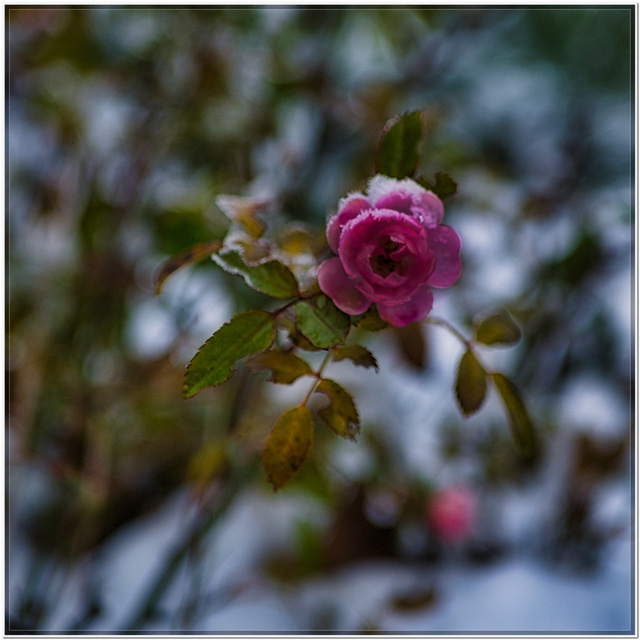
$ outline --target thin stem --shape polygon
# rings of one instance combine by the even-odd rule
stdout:
[[[459,331],[452,325],[447,321],[441,318],[435,317],[429,317],[424,321],[427,323],[440,326],[446,329],[453,335],[468,349],[472,349],[473,345],[472,341],[468,339]]]
[[[465,346],[467,350],[473,352],[474,356],[480,365],[489,376],[492,376],[494,372],[482,362],[474,348],[474,344],[473,340],[468,339],[452,325],[447,321],[441,318],[435,317],[430,317],[425,320],[426,323],[440,326],[446,329],[460,341]]]
[[[302,402],[301,401],[301,406],[306,406],[307,403],[311,396],[314,392],[321,379],[322,373],[323,373],[331,358],[331,353],[328,351],[323,360],[320,366],[315,374],[315,379],[313,383]]]
[[[274,317],[280,315],[286,311],[292,306],[300,302],[311,300],[320,296],[324,294],[322,292],[319,292],[304,296],[301,295],[287,303],[275,311],[271,312]]]

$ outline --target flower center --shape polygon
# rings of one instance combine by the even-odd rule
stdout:
[[[395,272],[398,268],[402,267],[402,263],[393,258],[392,255],[398,251],[402,246],[388,237],[386,241],[371,257],[370,260],[371,267],[374,273],[386,279],[390,274]]]

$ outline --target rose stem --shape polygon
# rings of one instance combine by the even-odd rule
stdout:
[[[303,400],[300,406],[305,406],[321,380],[321,377],[324,370],[329,362],[332,354],[328,351],[324,358],[320,366],[315,374],[315,379],[309,390]]]

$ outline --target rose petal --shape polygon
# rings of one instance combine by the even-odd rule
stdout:
[[[393,325],[398,327],[402,327],[414,322],[424,319],[430,313],[433,303],[433,295],[428,285],[423,285],[414,294],[410,300],[401,304],[388,306],[378,303],[377,307],[380,318]]]
[[[408,215],[413,215],[412,209],[413,201],[411,194],[403,190],[394,190],[394,191],[382,197],[376,201],[376,208],[389,209],[404,213]]]
[[[435,256],[435,267],[427,282],[431,286],[442,288],[450,286],[456,282],[461,273],[462,266],[460,256],[461,241],[457,233],[451,228],[445,225],[441,225],[433,229],[429,229],[428,236],[429,247]]]
[[[442,220],[444,216],[444,206],[440,198],[430,191],[424,190],[423,193],[415,194],[413,200],[411,211],[415,217],[421,221],[423,225],[429,229],[436,227]]]
[[[370,307],[371,303],[354,285],[352,281],[347,275],[339,258],[333,257],[321,263],[318,269],[318,282],[321,290],[332,299],[335,305],[344,312],[351,315],[357,315],[363,313]]]
[[[409,178],[398,180],[377,174],[368,183],[367,195],[376,207],[393,209],[416,217],[426,228],[433,228],[441,222],[444,216],[444,205],[438,196]]]
[[[419,287],[426,282],[432,271],[434,264],[434,257],[428,246],[428,232],[416,219],[396,211],[383,209],[375,209],[368,211],[364,211],[346,224],[340,240],[338,252],[346,273],[352,278],[355,285],[370,301],[388,304],[408,301]],[[398,270],[386,277],[374,271],[372,261],[390,240],[401,245],[398,249],[401,259],[398,263]]]
[[[340,200],[337,214],[328,220],[327,227],[327,237],[328,243],[333,252],[337,253],[341,234],[345,224],[364,210],[371,208],[371,204],[360,192],[355,192]]]

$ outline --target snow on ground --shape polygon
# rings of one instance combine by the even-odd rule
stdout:
[[[322,523],[324,516],[314,503],[293,495],[278,499],[268,492],[251,490],[242,496],[210,539],[208,550],[202,560],[204,592],[211,594],[193,625],[192,632],[290,633],[317,632],[357,633],[372,627],[389,633],[482,632],[591,632],[622,633],[631,629],[632,611],[632,549],[628,530],[609,545],[604,567],[595,574],[573,575],[546,565],[528,553],[512,554],[491,565],[470,566],[453,555],[440,565],[410,564],[391,561],[365,561],[290,587],[275,586],[258,571],[259,562],[265,551],[291,544],[295,521],[306,518]],[[167,552],[181,537],[189,507],[185,494],[178,494],[163,509],[130,526],[113,539],[101,555],[97,568],[104,581],[104,614],[88,631],[115,631],[139,601]],[[436,595],[433,605],[407,614],[396,611],[389,604],[395,596],[434,587]],[[76,608],[72,600],[80,595],[81,574],[70,578],[76,585],[67,585],[51,623],[60,630]],[[183,571],[163,601],[166,613],[176,609],[189,584]],[[171,615],[145,628],[154,632],[181,631]],[[330,621],[332,629],[321,629],[322,621]]]

